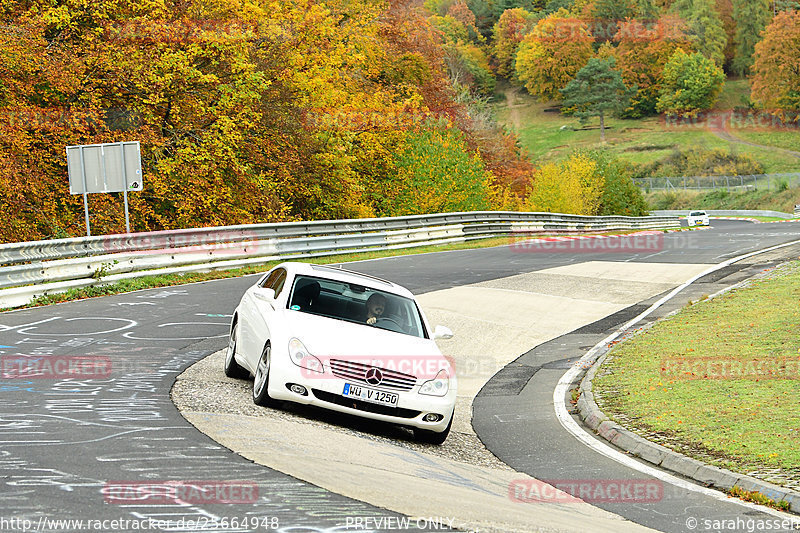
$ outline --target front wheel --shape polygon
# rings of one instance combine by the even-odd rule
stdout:
[[[267,407],[275,405],[275,401],[270,397],[268,392],[269,380],[269,375],[271,360],[271,347],[268,341],[261,355],[258,362],[255,374],[253,386],[253,400],[256,405]]]
[[[235,322],[231,330],[228,346],[226,352],[224,366],[224,371],[225,375],[231,378],[242,379],[249,376],[249,372],[240,365],[238,363],[235,358],[237,346],[237,325]]]
[[[443,432],[435,432],[430,430],[426,430],[418,428],[413,429],[414,434],[416,441],[438,445],[442,445],[448,436],[451,429],[454,416],[454,411],[447,426]]]

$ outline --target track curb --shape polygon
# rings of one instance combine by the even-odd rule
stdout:
[[[615,446],[651,464],[693,480],[707,487],[711,487],[727,492],[735,487],[750,492],[758,492],[777,502],[784,500],[788,502],[791,513],[800,514],[800,492],[776,485],[747,475],[734,472],[704,463],[647,440],[613,421],[601,410],[595,401],[592,389],[592,380],[608,355],[607,350],[586,373],[580,384],[580,393],[577,406],[581,418],[585,424],[598,435]]]

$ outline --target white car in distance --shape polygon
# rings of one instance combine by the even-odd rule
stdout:
[[[441,353],[433,339],[452,337],[452,332],[442,325],[432,329],[410,291],[389,281],[333,267],[294,262],[277,265],[245,292],[233,315],[224,366],[226,376],[240,378],[253,377],[253,400],[257,405],[268,406],[279,400],[311,405],[335,411],[410,427],[417,440],[437,444],[444,442],[451,428],[456,398],[456,378],[454,366]]]
[[[691,211],[687,217],[687,223],[689,227],[700,225],[706,226],[710,226],[709,215],[704,211]]]

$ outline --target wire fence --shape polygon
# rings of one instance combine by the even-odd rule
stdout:
[[[668,177],[634,178],[634,183],[639,187],[648,191],[668,190],[672,191],[705,190],[720,190],[737,191],[757,190],[778,191],[794,187],[800,187],[800,173],[778,173],[772,174],[725,176]]]

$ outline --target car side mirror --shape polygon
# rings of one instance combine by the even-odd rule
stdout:
[[[453,332],[447,327],[441,325],[437,325],[434,330],[433,337],[435,339],[449,339],[454,336]]]
[[[270,303],[274,302],[275,298],[275,293],[274,289],[270,288],[257,288],[255,292],[254,291],[254,296],[259,299]]]

